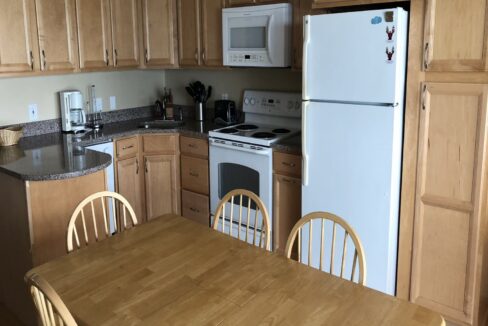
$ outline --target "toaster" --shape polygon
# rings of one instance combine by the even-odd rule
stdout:
[[[238,118],[236,109],[235,102],[230,100],[215,100],[215,112],[214,121],[218,124],[225,125],[229,125],[237,123]]]

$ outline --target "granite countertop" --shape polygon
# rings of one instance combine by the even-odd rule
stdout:
[[[112,158],[107,154],[85,149],[84,147],[111,141],[116,138],[125,137],[139,134],[158,133],[172,133],[177,132],[183,135],[207,139],[209,131],[220,127],[211,121],[201,122],[191,120],[185,121],[185,125],[172,129],[149,129],[139,128],[140,124],[149,119],[145,119],[137,119],[114,123],[106,124],[103,129],[97,132],[93,131],[87,133],[80,137],[75,137],[71,134],[55,133],[22,138],[18,145],[0,148],[0,171],[27,181],[58,180],[82,176],[99,171],[110,165]],[[300,154],[300,136],[293,136],[273,145],[274,149],[281,151]]]

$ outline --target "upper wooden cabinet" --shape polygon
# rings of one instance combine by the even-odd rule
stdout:
[[[75,4],[74,0],[36,0],[36,16],[39,44],[40,64],[42,71],[75,71],[78,67],[78,48],[75,11]]]
[[[146,67],[164,67],[177,66],[177,19],[176,0],[142,0],[143,21],[144,25],[143,29],[144,37],[144,62]]]
[[[289,2],[285,0],[227,0],[227,2],[226,4],[228,7],[237,6],[249,5],[262,4],[278,3]]]
[[[196,66],[200,65],[200,13],[200,0],[178,0],[178,35],[179,57],[179,62],[181,66]]]
[[[110,2],[112,25],[113,55],[114,65],[117,67],[135,67],[139,65],[139,47],[138,2],[137,0],[113,0]]]
[[[0,73],[28,72],[39,69],[37,35],[35,23],[35,9],[34,0],[19,0],[17,1],[5,0],[0,2]]]
[[[473,0],[469,1],[461,0],[452,0],[448,1],[436,0],[428,0],[425,17],[424,48],[424,69],[430,71],[482,71],[487,69],[487,49],[488,29],[487,0]]]
[[[210,66],[215,67],[222,66],[223,62],[222,55],[222,10],[225,6],[225,0],[178,0],[179,51],[179,61],[181,66]]]
[[[487,128],[486,130],[488,86],[475,84],[428,83],[425,87],[423,105],[420,115],[420,130],[419,139],[414,227],[412,270],[411,281],[411,300],[439,312],[449,320],[474,325],[483,324],[479,319],[488,309],[487,305],[479,305],[487,299],[480,300],[480,296],[486,296],[487,284],[482,285],[483,280],[488,277],[488,270],[481,268],[482,264],[486,265],[487,252],[483,250],[483,245],[486,241],[486,155]],[[484,310],[483,314],[478,313],[477,309]]]
[[[111,29],[110,6],[109,0],[76,0],[77,22],[78,32],[79,48],[80,66],[81,70],[97,70],[104,69],[113,64],[112,53],[112,38]]]
[[[222,37],[222,10],[224,7],[224,1],[220,0],[201,0],[201,31],[202,41],[201,58],[204,66],[222,66],[223,62]]]

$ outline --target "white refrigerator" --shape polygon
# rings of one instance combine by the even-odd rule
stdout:
[[[364,247],[367,269],[366,286],[390,294],[395,294],[402,148],[408,13],[400,8],[319,15],[304,17],[304,41],[302,127],[303,182],[302,191],[302,216],[310,212],[323,211],[335,214],[345,219],[357,233]],[[311,264],[317,268],[319,264],[320,233],[313,234]],[[302,249],[308,241],[308,228],[304,228],[302,235]],[[334,268],[340,268],[340,255],[336,255]],[[302,251],[304,262],[308,263],[308,254]],[[312,232],[321,232],[318,223]],[[341,240],[337,239],[336,246],[342,245]]]

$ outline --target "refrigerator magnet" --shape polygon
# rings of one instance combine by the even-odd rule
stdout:
[[[381,23],[382,22],[382,18],[379,16],[375,16],[375,17],[371,19],[371,24],[376,25]]]
[[[386,50],[386,54],[387,58],[386,62],[389,63],[393,63],[394,61],[394,59],[395,47],[393,46],[390,51],[387,45]]]
[[[395,26],[392,26],[390,30],[389,26],[386,26],[387,42],[393,42],[393,38],[395,31]]]

